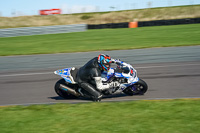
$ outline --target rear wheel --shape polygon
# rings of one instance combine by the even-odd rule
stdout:
[[[67,99],[72,99],[77,98],[77,97],[71,94],[70,94],[63,90],[62,89],[60,86],[60,84],[62,84],[66,86],[68,86],[65,81],[64,79],[59,79],[61,80],[57,81],[54,88],[56,93],[61,97]],[[71,89],[71,86],[70,87]]]
[[[148,87],[146,83],[146,82],[141,79],[139,79],[139,81],[133,85],[129,87],[124,90],[124,93],[131,96],[134,95],[144,95],[142,94],[146,93],[147,89],[148,91]]]

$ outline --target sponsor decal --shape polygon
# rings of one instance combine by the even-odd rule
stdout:
[[[122,77],[124,76],[120,73],[115,73],[115,76],[118,77]]]

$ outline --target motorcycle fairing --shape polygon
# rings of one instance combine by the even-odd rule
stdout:
[[[56,74],[60,76],[65,79],[66,82],[74,84],[75,83],[70,73],[70,70],[73,68],[63,68],[65,69],[61,69],[54,72]]]
[[[131,85],[139,81],[139,78],[137,77],[137,73],[135,69],[131,67],[130,70],[130,72],[128,73],[116,73],[114,72],[114,68],[109,68],[111,69],[107,72],[107,79],[108,79],[113,76],[114,73],[115,75],[115,77],[120,77],[118,78],[123,77],[128,79],[129,86],[131,83]],[[104,76],[106,73],[102,73]]]

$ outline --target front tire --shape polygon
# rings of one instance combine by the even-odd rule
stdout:
[[[60,84],[62,84],[66,86],[67,86],[67,85],[64,79],[59,79],[61,80],[57,81],[54,88],[56,93],[61,97],[65,99],[73,99],[77,98],[77,97],[73,95],[68,93],[60,88]]]
[[[144,81],[141,79],[139,79],[139,81],[133,85],[129,87],[124,90],[124,93],[131,96],[136,95],[144,95],[144,92],[145,94],[148,89],[148,86],[145,81]]]

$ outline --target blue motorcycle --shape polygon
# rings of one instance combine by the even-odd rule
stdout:
[[[121,93],[123,93],[131,96],[136,95],[144,95],[148,89],[146,82],[141,79],[140,80],[137,76],[137,71],[132,67],[133,66],[122,61],[118,61],[117,63],[117,67],[115,68],[110,68],[108,72],[103,71],[101,75],[102,81],[103,82],[108,82],[106,83],[115,82],[119,82],[120,84],[119,86],[107,89],[101,92],[104,96],[109,95],[113,95]],[[91,95],[86,91],[80,87],[76,81],[76,76],[78,69],[79,68],[72,67],[70,68],[66,68],[59,70],[55,71],[54,73],[62,77],[62,79],[58,80],[55,85],[55,92],[61,97],[66,99],[81,98],[79,97],[91,98]]]

